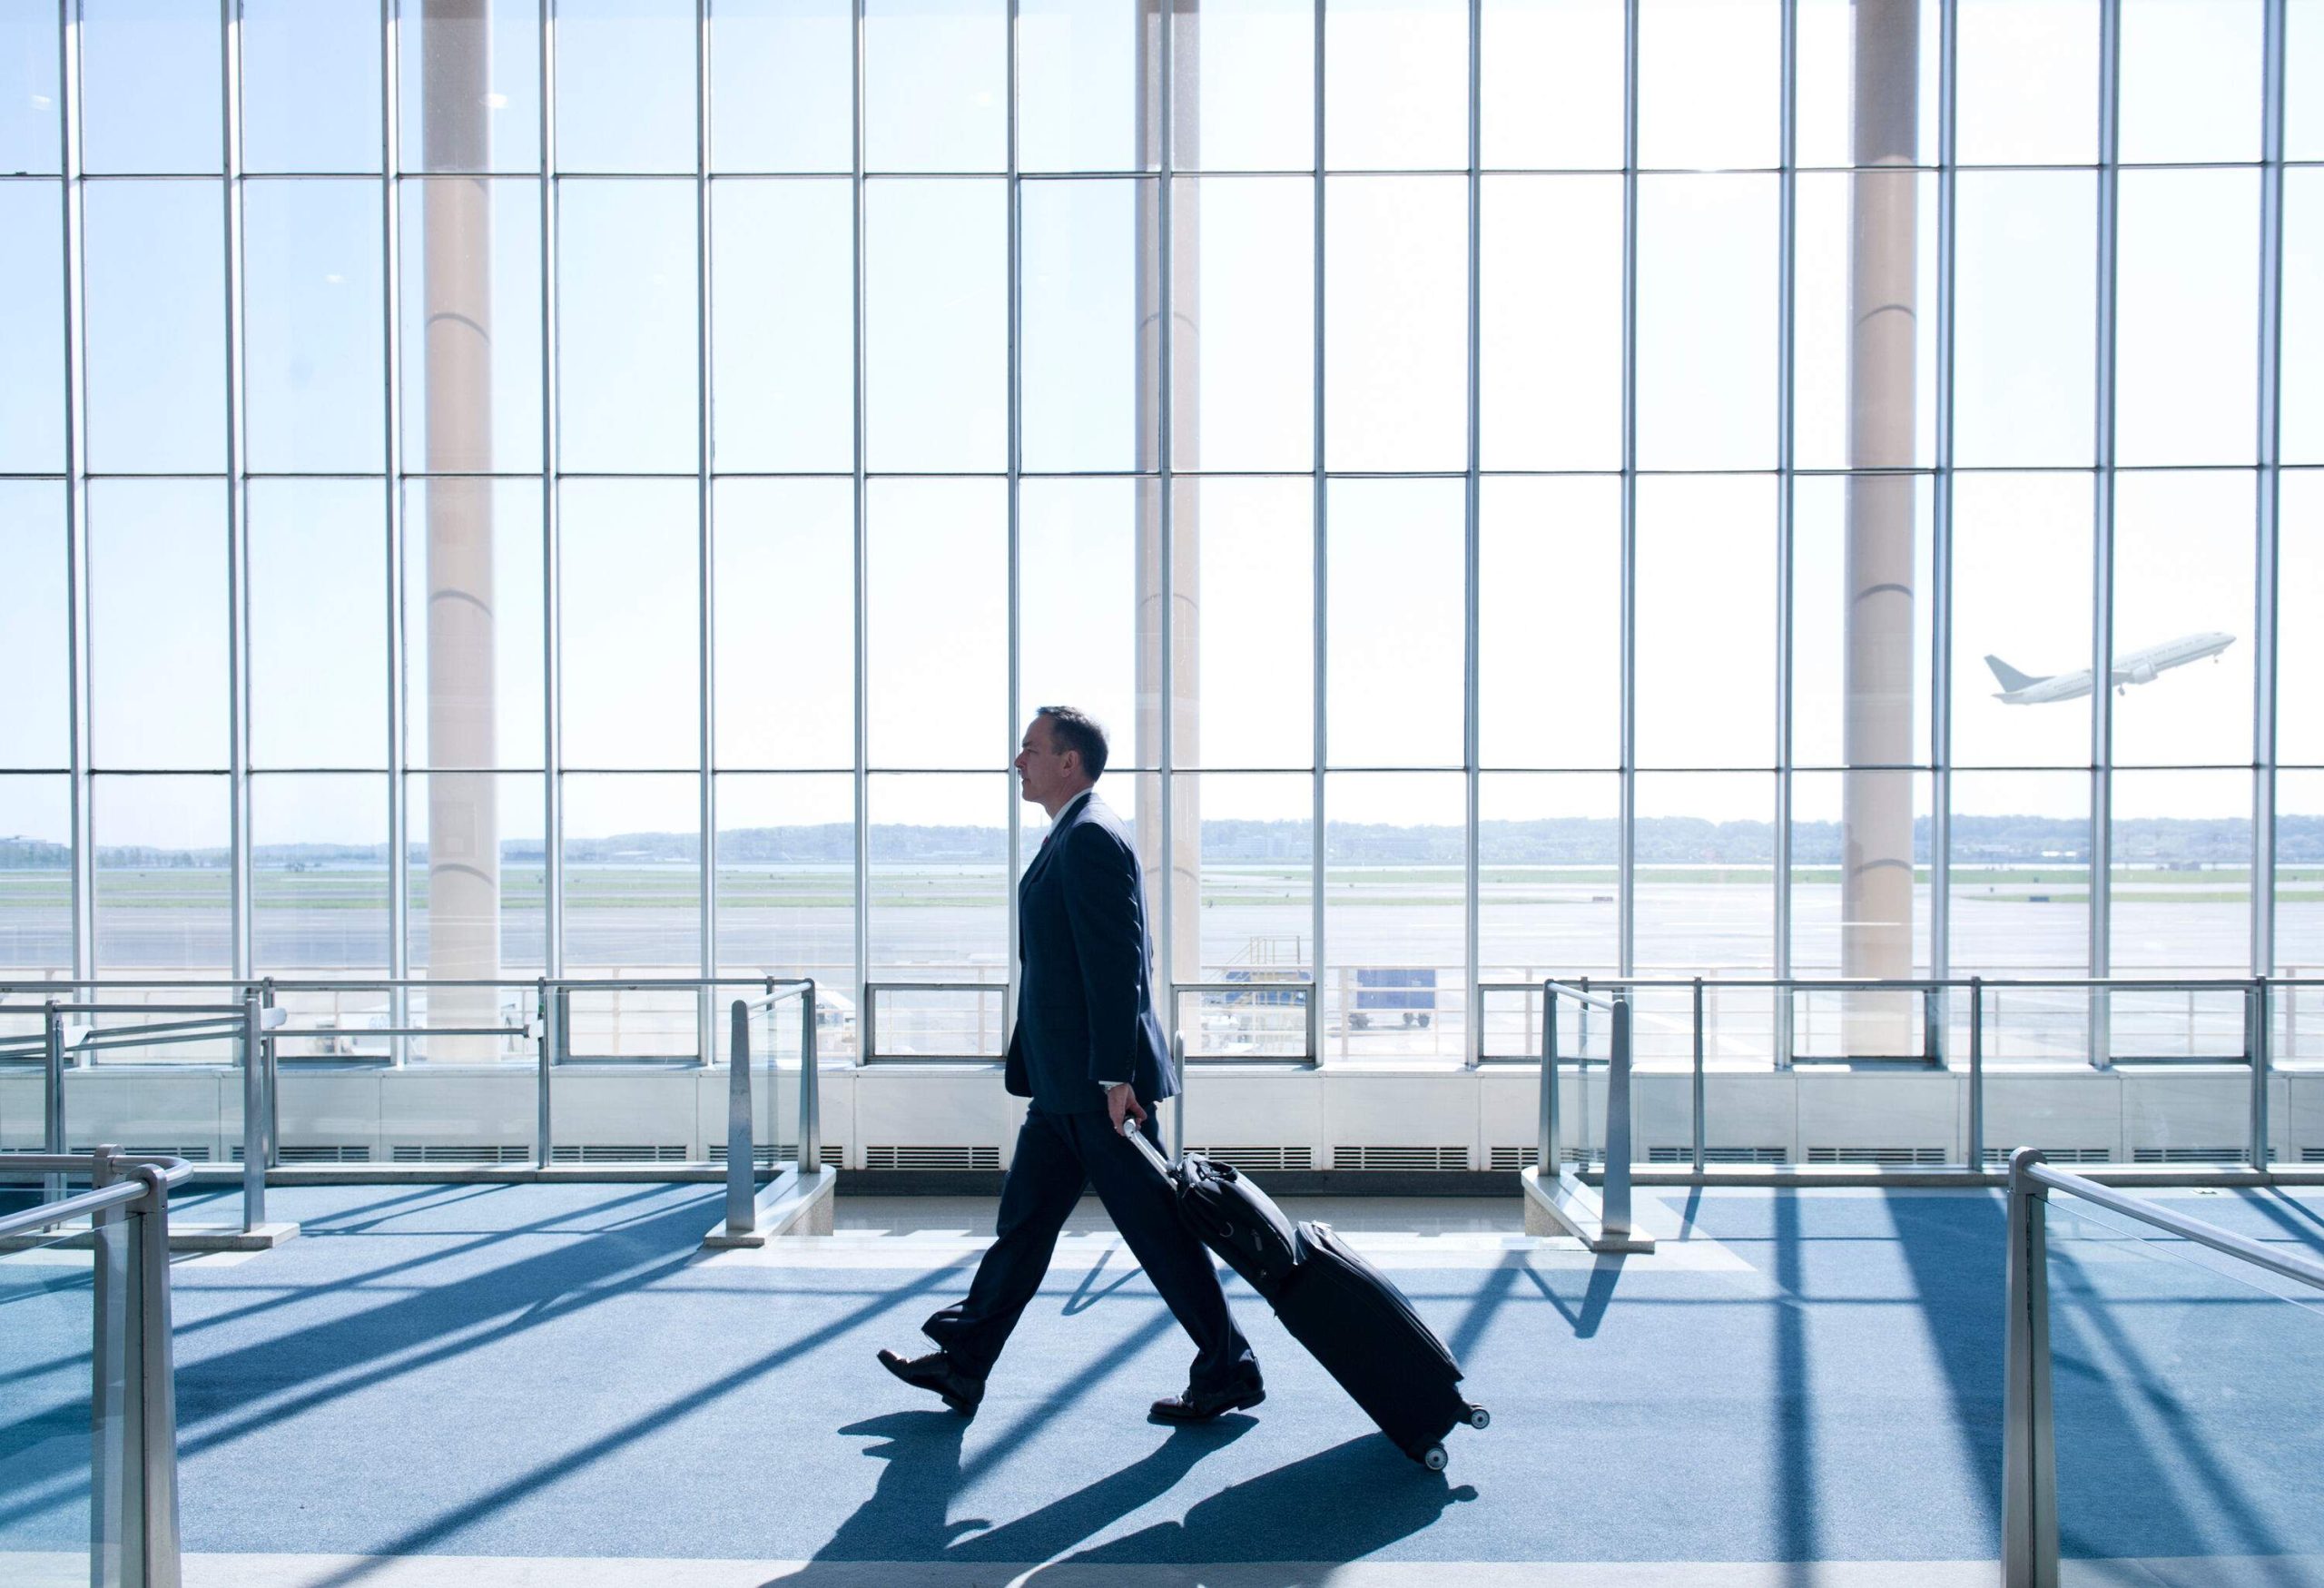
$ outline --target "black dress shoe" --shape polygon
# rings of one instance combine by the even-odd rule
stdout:
[[[1209,1422],[1227,1411],[1253,1407],[1265,1400],[1264,1387],[1255,1386],[1210,1393],[1198,1392],[1191,1388],[1182,1394],[1156,1401],[1149,1409],[1152,1418],[1167,1422],[1195,1424]]]
[[[947,1352],[940,1350],[910,1359],[883,1347],[877,1353],[880,1363],[902,1382],[936,1393],[951,1410],[963,1415],[973,1415],[984,1392],[984,1381],[957,1372]]]

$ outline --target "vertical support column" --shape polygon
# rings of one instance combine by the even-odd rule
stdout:
[[[382,345],[385,398],[383,404],[384,507],[386,528],[384,627],[387,671],[384,703],[388,775],[388,1024],[399,1031],[410,1025],[409,991],[400,983],[409,975],[408,753],[405,685],[406,520],[404,498],[401,229],[399,195],[400,108],[399,14],[395,0],[380,0],[382,113],[380,155],[384,318]],[[409,1039],[399,1034],[389,1040],[389,1063],[400,1069],[409,1056]]]
[[[712,88],[710,0],[695,0],[696,144],[694,174],[697,263],[697,565],[699,709],[698,729],[700,857],[699,862],[698,952],[702,976],[715,979],[720,968],[717,931],[716,684],[715,531],[712,422],[713,323]],[[705,983],[696,991],[696,1022],[704,1066],[714,1062],[716,988]]]
[[[2046,1274],[2045,1191],[2029,1181],[2024,1171],[2041,1159],[2037,1150],[2025,1147],[2012,1158],[2008,1190],[2002,1578],[2005,1588],[2057,1588],[2058,1550]]]
[[[1557,994],[1546,981],[1543,990],[1543,1011],[1538,1106],[1537,1178],[1545,1188],[1554,1184],[1562,1169],[1560,1149],[1560,1116],[1556,1073],[1558,1036]]]
[[[1968,1169],[1981,1172],[1984,1166],[1984,995],[1981,978],[1970,979],[1968,1101],[1966,1129]]]
[[[267,1220],[265,1205],[267,1155],[264,1119],[266,1106],[261,993],[254,988],[244,987],[241,999],[241,1049],[242,1230],[247,1234]]]
[[[78,5],[61,5],[60,74],[64,307],[64,459],[67,540],[70,795],[70,886],[72,976],[84,981],[96,974],[94,931],[94,844],[93,818],[89,539],[86,460],[84,203],[81,118],[81,14]]]
[[[750,1011],[747,1000],[736,998],[730,1006],[728,1115],[726,1139],[725,1227],[728,1236],[748,1234],[754,1227],[754,1185],[755,1169],[749,1031]],[[770,1070],[770,1090],[775,1078]]]
[[[1311,911],[1313,983],[1317,1002],[1317,1035],[1322,1036],[1328,961],[1326,926],[1328,711],[1329,564],[1326,403],[1326,49],[1327,0],[1315,0],[1313,8],[1314,189],[1312,226],[1313,333],[1313,577],[1311,593],[1313,621]],[[1343,1007],[1342,1030],[1344,1041],[1352,1011]]]
[[[1636,723],[1637,425],[1640,0],[1626,0],[1624,10],[1624,92],[1620,418],[1620,522],[1619,622],[1619,760],[1617,947],[1618,975],[1635,974]]]
[[[227,496],[230,853],[230,933],[231,976],[239,981],[251,975],[251,912],[249,706],[250,703],[248,494],[242,295],[243,265],[241,94],[241,5],[238,0],[221,0],[223,157]]]
[[[1930,853],[1930,974],[1941,980],[1952,976],[1950,895],[1951,757],[1952,705],[1955,394],[1956,210],[1957,45],[1958,11],[1956,0],[1938,0],[1941,15],[1935,398],[1935,406],[1931,572],[1931,736],[1928,750],[1933,768]]]
[[[820,1083],[818,1045],[818,985],[810,978],[802,994],[801,1072],[797,1159],[803,1177],[822,1166],[822,1139],[820,1111]],[[771,1068],[770,1088],[775,1083]]]
[[[1695,976],[1692,985],[1691,1163],[1694,1175],[1700,1176],[1705,1172],[1707,1155],[1707,1089],[1703,978]],[[1779,995],[1779,1007],[1789,1009],[1788,995]]]
[[[1463,863],[1465,1000],[1464,1065],[1475,1069],[1482,1057],[1484,1012],[1482,991],[1479,833],[1481,814],[1481,569],[1482,108],[1482,0],[1468,0],[1468,221],[1466,432],[1463,558],[1463,763],[1465,792]]]
[[[2264,21],[2261,215],[2254,642],[2254,764],[2250,942],[2252,972],[2262,979],[2276,974],[2276,882],[2280,459],[2280,437],[2286,0],[2265,0]]]
[[[868,677],[867,355],[865,156],[865,56],[866,0],[852,0],[851,23],[851,218],[852,240],[851,320],[853,373],[852,491],[853,552],[852,604],[853,794],[854,991],[859,1016],[859,1063],[874,1051],[870,962],[868,723],[867,681]]]
[[[1022,633],[1022,544],[1021,523],[1022,425],[1022,185],[1019,168],[1020,38],[1021,16],[1019,0],[1008,0],[1005,89],[1007,246],[1006,577],[1006,686],[1000,727],[1003,762],[1012,764],[1023,726]],[[1023,873],[1023,804],[1019,785],[1005,781],[1007,977],[1001,1023],[1004,1047],[1012,1031],[1022,982],[1019,883]],[[1143,822],[1138,825],[1141,845],[1152,843]],[[1146,22],[1141,11],[1138,39],[1143,47]],[[1133,268],[1145,270],[1142,251]],[[1167,920],[1167,895],[1161,901]]]
[[[552,1159],[552,1103],[551,1082],[554,1057],[561,1046],[563,1012],[566,1001],[560,990],[546,978],[537,982],[539,1019],[536,1071],[536,1129],[534,1168],[546,1170]]]
[[[44,1005],[43,1021],[44,1043],[43,1152],[53,1157],[66,1152],[66,1137],[64,1045],[61,1017],[54,1000]],[[45,1200],[56,1200],[65,1194],[65,1180],[63,1175],[44,1176],[43,1196]]]
[[[2091,755],[2091,836],[2088,939],[2089,975],[2102,981],[2111,973],[2111,907],[2113,613],[2115,488],[2115,425],[2121,21],[2121,0],[2102,0],[2096,342],[2095,510],[2093,532]],[[2093,991],[2089,1023],[2093,1065],[2102,1070],[2111,1066],[2111,1005],[2105,991]]]
[[[127,1578],[123,1559],[138,1560],[142,1553],[134,1531],[142,1513],[142,1464],[126,1459],[130,1449],[127,1395],[133,1377],[128,1348],[136,1330],[129,1313],[137,1287],[131,1270],[137,1256],[130,1225],[135,1214],[124,1208],[100,1210],[93,1218],[91,1396],[92,1424],[90,1524],[91,1582],[98,1588],[116,1588]],[[91,1189],[100,1189],[118,1182],[123,1175],[117,1146],[105,1144],[95,1147],[91,1162]]]
[[[2250,1069],[2250,1129],[2249,1160],[2252,1168],[2265,1174],[2269,1167],[2270,1144],[2270,986],[2267,978],[2256,978],[2245,991],[2246,1056]]]
[[[1632,1087],[1632,1011],[1630,993],[1622,991],[1613,998],[1606,1111],[1606,1154],[1601,1201],[1603,1236],[1609,1241],[1626,1241],[1631,1234]]]
[[[1778,301],[1777,305],[1776,638],[1775,656],[1776,793],[1772,839],[1774,978],[1784,983],[1793,975],[1793,820],[1796,468],[1797,0],[1783,0],[1780,13]],[[1787,987],[1778,987],[1772,1003],[1771,1052],[1775,1069],[1789,1069],[1794,1052],[1794,1001]]]
[[[138,1573],[127,1588],[178,1588],[181,1579],[176,1413],[174,1396],[173,1346],[168,1251],[168,1185],[158,1165],[140,1163],[129,1171],[146,1185],[147,1198],[128,1214],[128,1226],[136,1232],[124,1267],[133,1277],[128,1314],[133,1327],[123,1359],[133,1373],[123,1402],[130,1437],[124,1440],[123,1459],[136,1462],[137,1524],[135,1528]]]
[[[543,504],[544,782],[544,972],[551,979],[565,975],[561,697],[561,577],[558,302],[558,203],[556,162],[556,81],[555,0],[540,0],[540,111],[544,491]],[[547,1158],[547,1084],[544,1069],[539,1156],[544,1168]],[[431,958],[434,962],[434,906],[431,901]]]

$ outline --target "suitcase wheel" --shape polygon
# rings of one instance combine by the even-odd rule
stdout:
[[[1448,1457],[1442,1445],[1432,1445],[1420,1456],[1421,1463],[1431,1472],[1443,1472],[1448,1465]]]
[[[1467,1420],[1472,1427],[1481,1431],[1488,1428],[1492,1420],[1490,1411],[1480,1406],[1472,1406],[1469,1409]]]

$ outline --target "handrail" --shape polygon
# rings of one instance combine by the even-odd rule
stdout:
[[[735,999],[730,1006],[729,1100],[725,1188],[726,1233],[730,1238],[752,1234],[756,1228],[755,1161],[749,1039],[751,1017],[756,1012],[768,1011],[794,996],[801,998],[801,1068],[799,1117],[796,1146],[798,1176],[803,1181],[822,1166],[818,1054],[816,1041],[818,985],[812,977],[763,983],[768,990],[757,999]],[[768,1062],[773,1070],[774,1055],[770,1045]]]
[[[2004,1588],[2054,1588],[2059,1576],[2059,1535],[2048,1304],[2046,1208],[2052,1191],[2077,1197],[2124,1217],[2324,1292],[2324,1264],[2270,1248],[2189,1216],[2140,1201],[2075,1173],[2046,1165],[2036,1149],[2022,1146],[2011,1155],[2008,1180],[2001,1579]]]
[[[1579,1199],[1581,1179],[1563,1164],[1559,1102],[1557,1007],[1561,999],[1571,998],[1585,1008],[1600,1008],[1611,1013],[1611,1028],[1607,1086],[1605,1163],[1599,1197],[1598,1229],[1590,1239],[1594,1249],[1626,1250],[1633,1241],[1631,1144],[1632,1012],[1628,996],[1602,997],[1551,979],[1541,982],[1544,1011],[1535,1183]]]

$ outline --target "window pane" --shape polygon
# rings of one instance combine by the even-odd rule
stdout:
[[[1780,153],[1781,11],[1775,0],[1645,0],[1640,11],[1640,160],[1642,166],[1662,168],[1773,167]]]
[[[64,466],[65,385],[61,186],[47,182],[0,182],[0,472],[61,472]]]
[[[106,480],[87,488],[94,760],[103,767],[223,768],[228,761],[228,554],[223,487],[216,482]]]
[[[2286,33],[2287,73],[2285,151],[2288,158],[2309,160],[2324,158],[2324,94],[2318,91],[2324,86],[2324,0],[2288,0]]]
[[[719,973],[814,977],[825,1036],[853,1024],[849,990],[855,984],[853,783],[851,774],[796,775],[727,774],[717,779],[717,933]],[[795,1034],[783,1038],[786,1053],[795,1042]]]
[[[2131,172],[2122,175],[2119,292],[2118,459],[2124,464],[2249,463],[2256,451],[2259,195],[2256,173],[2245,172]]]
[[[382,340],[381,217],[378,185],[366,181],[251,182],[244,187],[246,399],[249,468],[258,472],[361,472],[382,467],[385,390]]]
[[[1182,890],[1177,903],[1179,921],[1197,914],[1199,976],[1180,972],[1189,980],[1306,980],[1313,969],[1313,780],[1306,774],[1183,774],[1175,779],[1174,804],[1182,814],[1193,801],[1193,818],[1179,814],[1182,837],[1190,825],[1199,832],[1199,912]],[[1280,1005],[1295,1016],[1296,1003]]]
[[[2088,680],[2092,644],[2089,595],[2093,578],[2093,483],[2089,475],[1964,475],[1957,478],[1954,524],[1953,761],[1960,765],[2086,766],[2090,759]]]
[[[1762,468],[1775,462],[1778,236],[1777,186],[1772,176],[1651,178],[1640,182],[1638,360],[1639,453],[1641,466],[1655,469]],[[1716,259],[1721,268],[1707,272],[1702,261]]]
[[[2098,123],[2100,0],[2051,0],[2034,5],[2020,0],[1962,0],[1958,8],[1957,157],[1966,163],[2088,163],[2095,161]]]
[[[576,181],[563,184],[560,211],[559,351],[559,462],[565,470],[592,472],[693,472],[698,461],[697,254],[694,188],[678,182]]]
[[[1637,497],[1637,754],[1640,765],[1732,767],[1774,764],[1775,505],[1773,480],[1755,478],[1674,477],[1640,479]]]
[[[1792,784],[1792,966],[1797,975],[1900,980],[1928,973],[1931,779],[1924,773],[1885,769],[1797,774]],[[1798,1021],[1834,1021],[1837,1029],[1827,1032],[1795,1031],[1796,1052],[1903,1057],[1922,1052],[1922,1008],[1918,996],[1838,998],[1809,994],[1796,1001]]]
[[[607,977],[639,972],[700,973],[700,781],[693,774],[567,775],[563,780],[566,973],[576,977]],[[576,1051],[605,1053],[605,1033],[586,1041],[577,1030],[572,1040]],[[656,1041],[615,1051],[680,1050]],[[684,1021],[685,1045],[694,1037],[690,1007]]]
[[[2324,764],[2324,628],[2308,621],[2279,624],[2277,760],[2286,764]],[[2324,472],[2286,471],[2280,479],[2278,583],[2284,607],[2310,611],[2318,592],[2324,591]]]
[[[536,182],[432,179],[409,181],[401,187],[403,447],[407,468],[425,470],[525,472],[541,468],[542,388],[540,201]]]
[[[1482,757],[1486,765],[1511,767],[1614,767],[1620,760],[1620,494],[1615,479],[1490,478],[1482,483],[1480,500],[1480,699]]]
[[[316,5],[298,0],[241,0],[241,26],[243,159],[246,171],[373,173],[381,169],[381,27],[379,14],[371,7]]]
[[[1007,161],[1007,16],[1000,0],[865,0],[863,10],[864,155],[867,169],[879,172],[1001,171]]]
[[[1305,179],[1180,180],[1174,189],[1174,244],[1177,260],[1172,318],[1179,330],[1173,349],[1173,466],[1178,469],[1306,469],[1313,467],[1315,370],[1313,184]]]
[[[1004,182],[906,181],[876,182],[866,187],[866,363],[869,466],[877,470],[1000,470],[1006,463],[1008,250]]]
[[[541,36],[539,0],[468,0],[444,15],[425,7],[405,12],[399,20],[402,165],[406,170],[438,172],[532,172],[539,169]]]
[[[576,172],[691,172],[697,161],[695,7],[687,0],[558,0],[556,8],[557,163],[561,170]]]
[[[1635,962],[1640,974],[1766,976],[1773,963],[1773,851],[1774,778],[1765,774],[1640,774],[1636,780]],[[1771,1040],[1771,1006],[1764,991],[1720,997],[1717,1007],[1718,1033],[1706,1043],[1713,1056],[1764,1056]]]
[[[60,55],[57,10],[46,6],[17,5],[0,11],[0,173],[52,174],[61,171],[61,95],[58,89]]]
[[[870,980],[1001,983],[1008,977],[1006,802],[1016,793],[1001,774],[873,776],[869,783]],[[980,1010],[998,1021],[997,1000],[960,1000],[960,1014],[973,1024]],[[1000,1053],[1008,1033],[987,1029],[980,1051]],[[896,1051],[895,1042],[882,1041],[883,1050]]]
[[[1149,715],[1157,687],[1139,688],[1140,655],[1158,678],[1159,636],[1145,628],[1149,614],[1159,613],[1159,487],[1150,481],[1096,480],[1026,480],[1020,488],[1019,528],[1021,676],[1023,695],[1013,714],[1021,720],[1042,705],[1071,705],[1094,716],[1108,732],[1109,769],[1159,764],[1159,723]],[[1193,584],[1200,525],[1173,524],[1180,586]],[[1198,697],[1182,684],[1179,693],[1182,734],[1197,721]],[[1184,648],[1196,630],[1183,620],[1177,659],[1179,678],[1191,681],[1192,666]],[[1181,611],[1199,612],[1196,589],[1180,590]],[[1183,740],[1176,746],[1180,761],[1198,762]]]
[[[103,471],[220,471],[224,468],[225,366],[222,202],[217,184],[204,182],[91,183],[85,190],[86,360],[89,468]]]
[[[94,844],[95,974],[112,974],[130,969],[160,976],[231,973],[228,782],[223,776],[99,776],[91,781],[93,837]]]
[[[699,669],[698,498],[692,481],[567,480],[561,485],[560,566],[563,764],[581,768],[675,768],[699,765]]]
[[[2276,974],[2314,977],[2324,966],[2324,774],[2304,771],[2279,774],[2277,782]],[[2278,998],[2279,1025],[2275,1051],[2284,1058],[2313,1056],[2324,1036],[2324,1013],[2312,989]]]
[[[1464,488],[1460,480],[1334,480],[1328,492],[1328,751],[1331,765],[1355,767],[1459,765],[1463,758],[1464,610],[1463,600]]]
[[[1957,773],[1952,779],[1951,921],[1953,974],[1959,976],[2047,971],[2078,976],[2087,965],[2090,778],[2080,771],[2048,773]],[[2076,1027],[2068,1049],[2088,1053],[2079,1029],[2084,1000],[2071,999],[2068,1018]],[[1988,1004],[1989,1025],[2000,1014]],[[2002,1017],[2004,1040],[2012,1023]]]
[[[1178,747],[1178,764],[1229,768],[1306,766],[1313,764],[1312,694],[1314,686],[1314,487],[1305,478],[1177,481],[1177,536],[1199,535],[1201,635],[1193,666],[1203,700],[1258,703],[1259,709],[1221,709],[1203,721],[1199,745]]]
[[[1929,466],[1935,455],[1936,181],[1904,172],[1803,174],[1797,181],[1795,338],[1795,459],[1802,469],[1889,469]]]
[[[2117,974],[2162,974],[2196,978],[2240,977],[2250,973],[2251,774],[2238,770],[2117,773],[2112,781],[2114,816],[2112,863],[2112,965]],[[2240,1011],[2232,1001],[2189,1001],[2183,993],[2169,1000],[2172,1018],[2157,1031],[2157,1001],[2115,1000],[2113,1050],[2123,1056],[2176,1056],[2188,1052],[2187,1021],[2227,1018],[2226,1041],[2212,1046],[2198,1025],[2195,1050],[2241,1052]]]
[[[2255,161],[2260,156],[2263,9],[2260,0],[2122,0],[2120,158],[2125,163]]]
[[[1619,964],[1617,894],[1619,886],[1619,782],[1612,774],[1493,774],[1480,778],[1479,865],[1480,981],[1531,981],[1614,971]],[[1539,1039],[1521,1046],[1498,1019],[1489,1029],[1491,1052],[1540,1051]],[[1487,1007],[1497,1011],[1509,1001],[1493,998]]]
[[[848,480],[729,480],[715,485],[716,755],[721,765],[745,767],[851,767],[854,761],[854,538],[852,489]]]
[[[1464,780],[1457,774],[1344,774],[1326,777],[1325,953],[1321,1028],[1328,1062],[1432,1060],[1455,1065],[1465,1059],[1466,952],[1462,884],[1466,835]]]
[[[1483,181],[1481,243],[1480,446],[1487,469],[1617,469],[1620,462],[1622,190],[1616,177],[1492,177]]]
[[[1005,762],[1012,755],[1019,726],[1007,721],[1007,500],[1002,483],[990,480],[873,481],[868,498],[869,764],[881,767],[981,768]]]
[[[1174,124],[1176,165],[1186,170],[1306,170],[1315,165],[1315,7],[1310,0],[1220,0],[1177,18],[1182,41],[1191,33],[1196,113],[1178,116]]]
[[[2324,361],[2291,353],[2291,350],[2324,346],[2324,168],[2287,170],[2284,176],[2281,340],[2286,355],[2281,360],[2280,459],[2287,462],[2324,462]]]
[[[545,962],[545,906],[544,789],[540,774],[440,773],[411,777],[407,784],[409,950],[412,975],[455,980],[537,974]],[[438,991],[428,1001],[440,1024],[489,1023],[497,1015],[475,1005],[465,1009],[446,991]],[[430,1042],[429,1055],[445,1058],[448,1050]],[[496,1011],[504,992],[491,1000]],[[462,1014],[485,1015],[469,1021]]]
[[[1327,183],[1325,335],[1327,457],[1334,469],[1376,470],[1457,469],[1464,463],[1466,449],[1467,306],[1466,185],[1462,179],[1441,177],[1348,177]]]
[[[1497,168],[1613,168],[1621,165],[1623,143],[1624,14],[1619,0],[1484,0],[1482,15],[1482,134],[1484,164]]]
[[[258,480],[248,487],[250,558],[251,734],[253,765],[300,768],[384,767],[388,749],[384,488],[378,482]]]
[[[1965,173],[1958,182],[1956,460],[1967,466],[2086,464],[2093,459],[2095,349],[2096,184],[2086,173]]]
[[[386,778],[376,775],[269,775],[251,778],[252,954],[255,974],[290,972],[350,976],[384,976],[388,960],[389,845]]]
[[[1147,390],[1158,380],[1158,340],[1141,350],[1140,333],[1155,319],[1142,301],[1138,246],[1158,222],[1154,182],[1028,182],[1021,188],[1022,464],[1029,470],[1122,470],[1152,466],[1156,406]]]
[[[1916,3],[1859,6],[1854,0],[1800,0],[1797,16],[1797,163],[1807,167],[1868,166],[1886,163],[1931,166],[1937,163],[1943,5]],[[1869,96],[1879,111],[1858,119],[1856,106]],[[1859,72],[1858,56],[1874,47],[1879,54]]]
[[[1932,644],[1929,625],[1935,592],[1930,567],[1931,483],[1924,477],[1878,475],[1802,478],[1795,484],[1793,645],[1794,676],[1793,764],[1807,766],[1926,764],[1931,760],[1926,673]]]
[[[1326,164],[1334,170],[1456,169],[1467,166],[1468,9],[1457,0],[1334,0],[1326,8],[1325,117]]]
[[[2253,478],[2240,470],[2196,473],[2125,473],[2116,486],[2114,666],[2118,694],[2113,715],[2113,755],[2117,764],[2250,764],[2253,755],[2250,624],[2253,608]]]
[[[84,0],[80,6],[84,168],[90,173],[217,173],[222,169],[222,26],[217,10],[176,0]]]
[[[723,172],[837,172],[849,170],[852,162],[852,10],[847,0],[721,0],[716,11],[711,59],[714,169]]]
[[[70,784],[65,777],[0,777],[0,974],[15,976],[73,972]]]
[[[416,766],[539,767],[544,760],[542,489],[538,481],[440,479],[406,482],[403,666],[407,676],[407,745]]]
[[[1159,66],[1141,44],[1140,32],[1154,30],[1160,16],[1173,14],[1115,0],[1026,0],[1018,11],[1019,94],[1018,160],[1021,171],[1121,171],[1152,167],[1155,163],[1137,143],[1150,121],[1158,123]],[[1140,112],[1141,68],[1148,73],[1144,87],[1153,101]],[[1192,14],[1180,14],[1177,25],[1193,29],[1201,25]],[[1179,115],[1194,114],[1194,105],[1182,90]],[[1158,132],[1147,133],[1158,149]]]
[[[854,443],[853,217],[851,184],[842,182],[722,182],[714,189],[712,380],[714,461],[720,469],[846,471],[852,467]]]
[[[8,705],[0,715],[0,766],[64,768],[71,763],[69,664],[70,604],[65,488],[59,482],[0,481],[0,676],[8,680]]]

